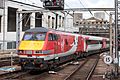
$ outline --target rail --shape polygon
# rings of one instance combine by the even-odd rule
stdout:
[[[87,77],[86,76],[86,80],[90,80],[91,77],[99,61],[100,57],[98,57],[96,61],[95,62],[95,63],[89,73]]]
[[[67,76],[64,80],[68,80],[72,75],[76,73],[78,69],[80,69],[83,65],[84,67],[85,62],[86,64],[88,60],[86,60],[83,64],[79,64],[78,68],[75,69],[71,74]]]
[[[15,79],[16,79],[21,76],[23,76],[29,73],[31,71],[22,72],[24,71],[19,70],[17,71],[16,71],[4,74],[0,75],[0,80],[5,80],[8,79],[6,80],[12,79],[10,80]]]
[[[86,59],[84,63],[79,65],[78,68],[75,69],[72,73],[67,76],[64,80],[72,80],[72,79],[76,74],[78,72],[81,70],[82,71],[81,69],[89,62],[90,64],[89,60],[90,62],[90,59],[87,59],[87,61]],[[90,80],[91,77],[98,63],[99,59],[100,58],[96,58],[94,62],[95,63],[91,63],[94,64],[90,67],[92,68],[89,68],[89,72],[88,70],[87,75],[85,74],[84,73],[85,77],[84,79],[86,80]],[[78,79],[80,79],[79,77]],[[80,74],[79,73],[79,75],[80,75]]]

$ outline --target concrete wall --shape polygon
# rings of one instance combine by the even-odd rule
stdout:
[[[0,0],[0,8],[4,8],[4,0]]]

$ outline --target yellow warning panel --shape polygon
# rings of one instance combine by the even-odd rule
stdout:
[[[44,42],[45,41],[21,41],[20,45],[19,46],[19,50],[41,50],[43,48]]]

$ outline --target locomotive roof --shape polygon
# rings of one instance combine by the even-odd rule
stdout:
[[[35,28],[31,28],[33,29],[26,30],[26,32],[48,32],[49,30],[49,29],[42,27],[37,27]]]
[[[44,27],[36,27],[28,30],[25,31],[28,32],[47,32],[53,30],[54,31],[58,31],[53,29],[48,29]],[[82,35],[82,37],[85,37],[83,38],[88,37],[90,38],[88,39],[101,40],[103,39],[103,37],[92,36],[88,35]],[[104,38],[108,40],[110,39],[106,38]],[[79,35],[81,34],[77,34],[75,35]],[[61,30],[60,32],[62,32]]]

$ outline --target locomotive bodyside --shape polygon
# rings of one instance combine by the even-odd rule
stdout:
[[[50,30],[42,31],[38,31],[39,30],[37,29],[36,28],[37,31],[33,30],[35,29],[33,29],[31,30],[26,31],[21,42],[20,43],[19,48],[19,52],[18,54],[20,58],[20,63],[22,67],[22,68],[29,69],[44,69],[43,66],[47,66],[45,68],[49,66],[47,65],[51,65],[53,64],[53,60],[58,59],[58,57],[60,61],[58,62],[60,63],[64,62],[72,58],[72,57],[69,56],[72,55],[77,51],[77,52],[81,50],[82,52],[81,48],[83,47],[78,48],[78,39],[79,35],[76,36],[75,34],[62,32]],[[44,28],[38,28],[40,29],[42,30]],[[64,59],[67,58],[69,59]],[[80,42],[80,39],[79,40]]]
[[[53,30],[49,29],[47,29],[42,27],[40,28],[36,28],[28,30],[25,33],[22,40],[21,41],[18,50],[18,54],[20,58],[20,62],[22,69],[27,69],[34,70],[39,69],[39,70],[43,69],[50,68],[50,69],[58,65],[71,60],[74,59],[78,58],[82,55],[87,54],[89,54],[85,52],[93,51],[101,49],[103,49],[103,41],[102,43],[103,38],[99,37],[100,38],[93,36],[88,36],[76,34],[63,32]],[[92,41],[92,45],[87,43],[89,42],[87,41]],[[104,41],[104,45],[106,42],[107,41]],[[104,47],[105,49],[105,46]]]

